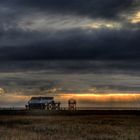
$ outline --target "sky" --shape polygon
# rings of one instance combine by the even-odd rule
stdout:
[[[118,99],[115,94],[129,94],[135,104],[139,103],[139,97],[134,99],[132,96],[140,93],[140,21],[140,0],[68,0],[44,0],[0,0],[0,90],[0,105],[3,106],[7,105],[11,106],[22,105],[32,96],[54,96],[59,100],[65,101],[70,96],[76,98],[80,95],[86,95],[80,100],[86,107],[91,101],[87,99],[87,95],[91,94],[95,106],[95,95],[100,95],[99,103],[107,94],[111,94],[108,104],[112,106],[112,103]],[[115,97],[111,97],[113,93]]]

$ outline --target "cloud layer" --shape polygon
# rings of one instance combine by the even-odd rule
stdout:
[[[105,60],[134,60],[138,61],[140,58],[140,39],[139,41],[140,34],[139,30],[134,31],[124,30],[105,30],[107,29],[102,30],[86,31],[88,30],[74,29],[76,30],[72,30],[61,32],[57,32],[54,36],[50,37],[43,37],[40,39],[37,38],[40,36],[32,34],[31,38],[30,35],[25,33],[23,34],[16,32],[18,36],[14,36],[14,33],[11,33],[12,38],[16,40],[17,40],[17,42],[13,42],[13,40],[9,40],[9,45],[1,47],[0,48],[1,56],[0,54],[0,59],[3,60],[37,60],[60,59],[82,59]],[[19,46],[20,42],[22,44]],[[27,41],[26,39],[28,36]],[[10,32],[9,35],[10,37]],[[24,43],[25,40],[26,42]]]
[[[139,86],[140,54],[140,0],[68,0],[70,1],[62,0],[6,0],[0,0],[0,60],[1,64],[0,69],[2,73],[0,76],[0,86],[10,90],[13,89],[23,90],[30,95],[35,93],[33,92],[38,90],[41,94],[48,92],[87,92],[93,91],[100,92],[109,91],[113,92],[117,91],[119,92],[123,91],[136,92],[140,91]],[[117,74],[117,77],[112,76]],[[99,75],[103,73],[102,77]],[[26,91],[28,90],[32,93]]]
[[[20,1],[16,3],[19,4],[23,5],[23,7],[28,7],[37,8],[41,10],[43,10],[55,12],[59,12],[69,14],[77,14],[83,16],[89,16],[95,18],[95,17],[104,18],[110,18],[117,17],[122,11],[129,10],[129,8],[132,8],[136,1],[134,0],[108,0],[104,1],[100,0],[72,0],[68,1],[62,0],[49,0],[43,1],[45,0],[40,0],[40,2],[39,2],[36,0],[23,0],[25,1]]]
[[[69,1],[61,0],[42,0],[38,2],[37,0],[15,0],[11,1],[1,1],[0,6],[0,60],[37,60],[60,59],[81,59],[104,60],[133,60],[138,61],[140,58],[140,48],[139,50],[140,43],[139,38],[140,34],[139,21],[140,2],[135,0],[108,0],[104,1],[100,0],[73,0]],[[136,20],[138,22],[133,22]]]

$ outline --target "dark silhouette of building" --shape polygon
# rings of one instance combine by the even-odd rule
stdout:
[[[71,110],[76,110],[76,100],[74,99],[69,99],[68,102],[68,109]]]
[[[56,102],[54,101],[54,97],[32,97],[28,102],[27,106],[26,104],[26,109],[30,109],[28,110],[34,109],[49,110],[59,110],[60,108],[60,102]]]

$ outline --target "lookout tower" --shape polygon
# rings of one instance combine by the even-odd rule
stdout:
[[[68,102],[68,109],[71,110],[76,110],[76,100],[74,99],[69,99]]]

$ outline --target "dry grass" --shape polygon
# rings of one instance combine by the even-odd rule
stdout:
[[[138,116],[68,116],[51,116],[37,117],[29,116],[31,117],[23,116],[24,117],[18,116],[1,116],[0,119],[0,140],[140,140],[140,117]]]

